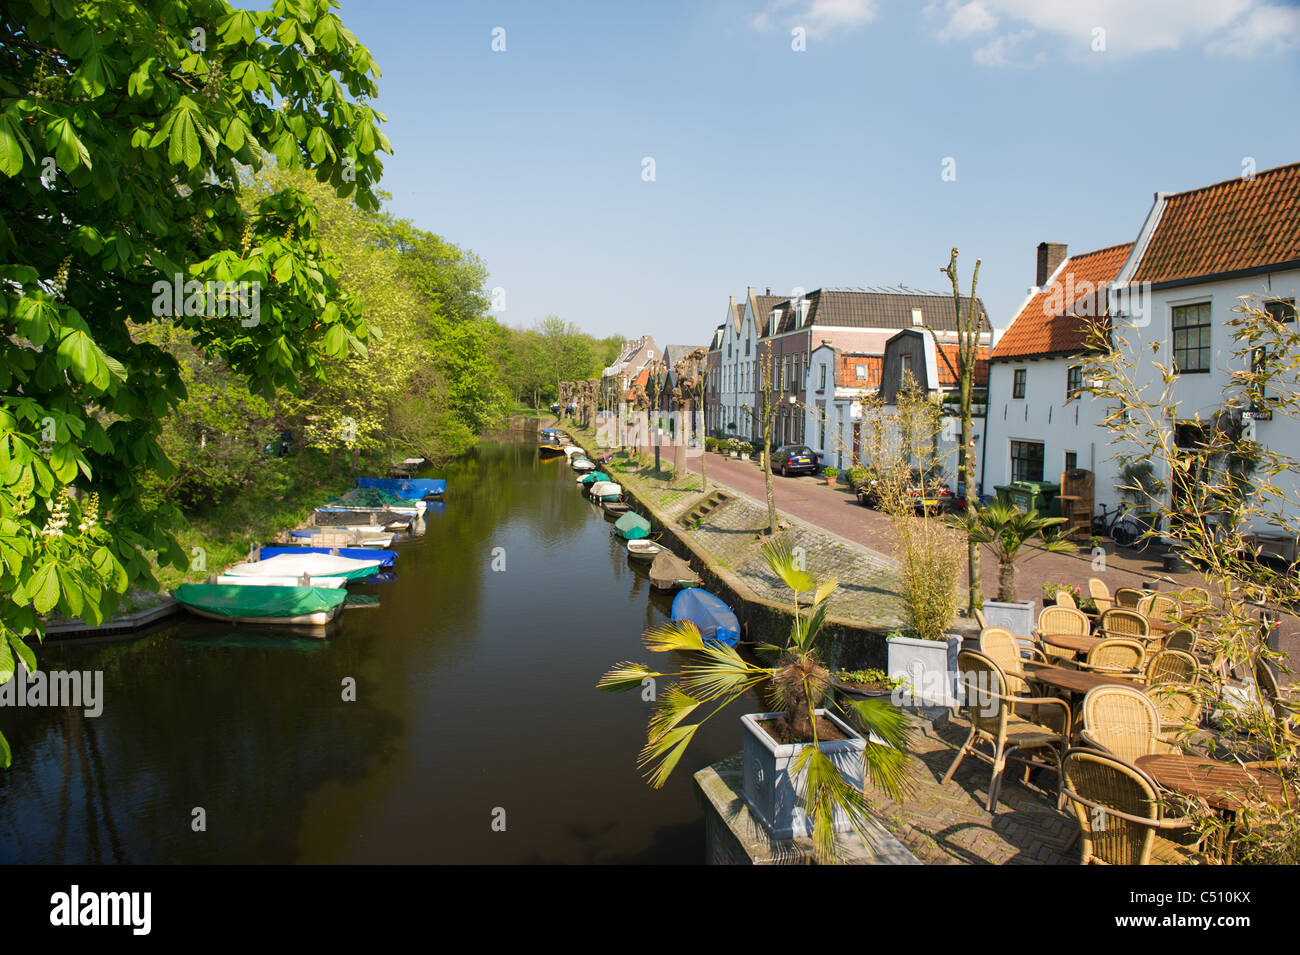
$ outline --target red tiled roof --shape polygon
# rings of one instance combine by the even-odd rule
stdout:
[[[837,383],[844,387],[879,387],[881,380],[881,373],[883,365],[883,356],[871,355],[840,355],[840,373]],[[857,366],[866,366],[866,378],[858,379],[856,370]]]
[[[1031,297],[993,349],[991,355],[993,360],[1074,352],[1082,350],[1086,343],[1092,318],[1105,310],[1098,307],[1100,287],[1114,280],[1133,247],[1132,242],[1070,257],[1063,262],[1050,285]]]
[[[957,368],[959,364],[959,346],[955,344],[940,344],[941,355],[937,356],[939,387],[950,387],[959,385],[959,378],[950,370],[948,362],[945,362],[943,356],[946,355],[953,368]],[[988,346],[979,346],[977,350],[974,377],[974,384],[978,387],[986,387],[988,382],[988,368],[989,350]]]
[[[629,384],[625,397],[628,401],[632,399],[638,385],[644,388],[648,383],[650,373],[648,368],[643,368]]]
[[[1159,283],[1300,260],[1300,163],[1263,171],[1248,180],[1240,177],[1167,197],[1158,222],[1132,281]]]

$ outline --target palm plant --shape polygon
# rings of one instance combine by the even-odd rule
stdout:
[[[751,691],[770,690],[794,735],[810,744],[799,751],[791,770],[806,817],[811,821],[814,855],[819,862],[833,862],[842,854],[834,820],[839,813],[866,842],[873,838],[865,795],[845,779],[830,757],[820,749],[817,712],[827,702],[861,727],[865,743],[862,753],[863,775],[896,799],[910,789],[906,756],[909,725],[905,713],[882,700],[866,699],[842,706],[830,695],[831,674],[823,664],[816,646],[827,618],[828,599],[838,587],[837,579],[816,582],[782,541],[763,546],[766,564],[791,590],[792,623],[786,645],[763,644],[758,651],[773,664],[762,666],[744,659],[735,648],[712,642],[706,644],[698,628],[690,621],[669,621],[645,631],[643,641],[650,652],[680,651],[686,660],[677,672],[662,672],[640,663],[622,661],[602,676],[597,687],[607,692],[640,689],[646,680],[673,679],[648,722],[647,742],[637,760],[654,789],[663,787],[701,725]],[[812,592],[812,606],[801,610],[799,595]],[[695,723],[684,722],[705,707],[711,709]]]
[[[1040,517],[1036,509],[1023,512],[1010,503],[997,501],[975,511],[973,515],[967,514],[950,519],[949,524],[967,534],[969,540],[990,545],[999,562],[998,601],[1016,601],[1016,562],[1028,552],[1027,544],[1036,539],[1042,539],[1045,550],[1056,553],[1076,553],[1078,546],[1064,537],[1047,535],[1048,530],[1065,522],[1064,518]]]

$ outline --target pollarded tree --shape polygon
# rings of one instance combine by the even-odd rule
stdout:
[[[364,348],[369,329],[339,283],[337,265],[321,250],[315,210],[301,190],[291,188],[261,196],[249,211],[240,199],[249,177],[271,154],[283,169],[306,167],[366,209],[379,207],[372,187],[383,169],[377,154],[390,148],[366,99],[376,94],[376,63],[324,0],[275,0],[269,10],[238,10],[219,0],[77,4],[62,0],[7,0],[0,28],[0,505],[0,682],[13,676],[13,653],[34,667],[27,639],[43,634],[42,614],[56,611],[98,623],[132,583],[155,585],[149,556],[183,568],[187,559],[169,532],[176,511],[142,504],[138,472],[171,468],[158,443],[160,422],[186,393],[177,361],[157,346],[131,337],[131,322],[170,322],[265,394],[320,376],[327,360]]]

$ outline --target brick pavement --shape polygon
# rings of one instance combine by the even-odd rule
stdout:
[[[1145,582],[1156,581],[1162,590],[1205,583],[1195,572],[1165,573],[1156,554],[1145,555],[1106,543],[1105,569],[1093,569],[1093,556],[1086,546],[1078,555],[1049,553],[1037,547],[1017,564],[1017,598],[1041,602],[1042,587],[1046,582],[1075,584],[1085,591],[1089,577],[1099,577],[1113,592],[1121,587],[1141,587]],[[823,528],[833,529],[836,534],[889,556],[895,553],[894,537],[888,516],[859,505],[845,485],[827,486],[823,480],[809,476],[784,478],[774,474],[774,498],[778,511]],[[766,499],[762,470],[755,461],[708,454],[706,469],[710,484],[719,484],[763,503]],[[1280,648],[1291,656],[1300,651],[1300,617],[1283,613],[1280,631]],[[983,546],[979,565],[985,595],[997,592],[997,562],[988,546]],[[691,470],[699,474],[700,454],[687,459]]]

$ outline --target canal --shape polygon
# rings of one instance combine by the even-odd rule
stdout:
[[[394,582],[351,589],[380,597],[379,608],[348,610],[325,641],[180,616],[135,639],[98,644],[49,643],[38,651],[44,670],[103,671],[104,700],[97,718],[71,708],[2,708],[0,724],[14,748],[14,767],[0,775],[0,861],[16,863],[703,863],[704,829],[691,778],[693,771],[740,748],[739,714],[757,708],[752,699],[707,724],[663,791],[649,789],[635,765],[650,707],[638,694],[602,694],[593,689],[602,671],[623,658],[650,662],[639,633],[666,618],[671,601],[652,592],[643,569],[633,566],[603,515],[582,499],[564,459],[538,460],[534,443],[489,442],[446,471],[445,507],[430,513],[424,536],[400,544]],[[355,680],[355,701],[343,700],[346,682]]]

